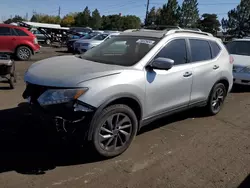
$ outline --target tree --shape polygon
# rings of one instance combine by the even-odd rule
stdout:
[[[224,32],[227,32],[228,30],[228,20],[227,20],[223,18],[222,17],[221,24],[222,28]]]
[[[156,14],[156,8],[154,7],[153,6],[147,16],[147,20],[145,20],[145,25],[153,25],[151,24],[155,23],[156,19],[157,19]]]
[[[240,4],[235,8],[229,11],[228,14],[228,19],[226,20],[223,21],[225,22],[221,25],[224,25],[224,29],[226,27],[228,33],[238,37],[248,35],[250,32],[250,0],[241,0]]]
[[[173,26],[178,25],[180,13],[180,6],[178,4],[177,0],[169,0],[167,4],[164,4],[161,10],[160,19],[159,24],[164,25],[169,25]]]
[[[121,17],[123,18],[123,24],[122,28],[123,30],[130,29],[139,29],[141,26],[141,21],[139,17],[132,15],[129,15]]]
[[[211,34],[215,35],[218,33],[216,32],[220,30],[219,26],[220,28],[220,23],[218,19],[216,14],[210,14],[204,13],[206,14],[203,14],[201,19],[198,21],[198,25],[201,30],[206,32],[213,33]]]
[[[12,18],[10,18],[3,22],[6,24],[15,23],[20,22],[25,20],[25,19],[18,15],[16,15]]]
[[[64,26],[69,27],[74,25],[75,23],[75,18],[73,14],[66,14],[68,15],[64,16],[61,22],[61,25]]]
[[[84,10],[83,11],[83,12],[78,13],[75,19],[76,19],[76,26],[89,26],[91,15],[91,13],[87,6],[86,6]]]
[[[198,4],[197,0],[184,0],[182,4],[180,15],[180,26],[183,27],[195,27],[197,26],[197,22],[199,19],[199,15]]]
[[[94,29],[100,29],[102,25],[102,19],[98,10],[96,9],[92,12],[92,16],[90,20],[90,27],[92,27]]]
[[[38,22],[38,20],[37,15],[33,15],[30,20],[32,22]]]

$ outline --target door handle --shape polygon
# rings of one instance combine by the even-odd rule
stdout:
[[[215,70],[219,68],[219,66],[218,65],[214,65],[213,68]]]
[[[185,77],[189,77],[193,74],[190,72],[186,72],[182,75]]]
[[[12,38],[12,40],[16,40],[16,38]]]

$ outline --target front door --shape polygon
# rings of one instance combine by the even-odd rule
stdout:
[[[174,65],[171,69],[167,70],[146,70],[146,77],[147,81],[146,84],[146,118],[157,115],[169,111],[176,110],[183,107],[187,107],[189,104],[191,91],[192,79],[192,69],[190,65],[187,61],[187,47],[186,40],[181,38],[182,39],[174,39],[168,42],[164,48],[157,54],[155,58],[161,57],[168,58],[174,60]]]

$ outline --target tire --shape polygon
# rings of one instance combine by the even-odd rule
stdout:
[[[46,39],[45,42],[47,45],[51,45],[51,40],[50,39]]]
[[[136,116],[133,110],[127,106],[122,104],[118,104],[107,107],[100,114],[98,114],[97,119],[92,122],[94,123],[90,125],[94,127],[91,143],[92,142],[93,147],[96,152],[103,157],[108,158],[114,157],[121,154],[129,147],[135,136],[137,132],[138,126],[138,121]],[[118,118],[118,124],[114,130],[114,125]],[[113,127],[111,129],[111,123],[111,119],[113,123]],[[120,126],[119,124],[120,121]]]
[[[206,107],[206,111],[208,114],[209,115],[215,115],[219,113],[222,108],[222,107],[224,103],[225,98],[227,94],[226,88],[224,84],[220,83],[217,83],[213,88],[210,94]],[[218,106],[215,106],[216,105]]]
[[[19,60],[25,61],[29,60],[32,54],[32,52],[29,47],[23,46],[19,46],[21,47],[18,47],[16,51],[16,55]]]

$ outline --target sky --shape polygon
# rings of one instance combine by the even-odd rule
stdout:
[[[17,15],[24,16],[28,14],[29,19],[31,17],[34,11],[38,13],[48,14],[53,15],[58,15],[59,6],[61,9],[61,17],[71,12],[79,12],[83,10],[87,5],[92,12],[96,8],[100,11],[101,15],[113,14],[117,14],[121,13],[123,15],[131,14],[140,17],[143,22],[145,17],[146,7],[147,0],[124,0],[120,1],[116,0],[0,0],[0,21],[3,21],[7,19],[11,16]],[[227,17],[227,12],[235,7],[239,4],[240,0],[198,0],[199,6],[199,11],[200,15],[204,13],[217,13],[220,21],[223,17]],[[161,7],[163,3],[167,3],[167,0],[149,0],[150,4],[149,8],[154,7]],[[183,0],[178,0],[179,4],[182,4]]]

